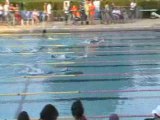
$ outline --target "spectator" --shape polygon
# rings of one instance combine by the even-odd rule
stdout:
[[[33,20],[35,24],[39,23],[40,22],[39,19],[39,12],[35,9],[32,14]]]
[[[4,5],[0,4],[0,22],[4,21],[3,20],[3,6]]]
[[[26,111],[22,111],[22,113],[21,111],[17,118],[17,120],[30,120],[28,113]]]
[[[73,24],[77,24],[77,22],[80,18],[80,13],[77,6],[75,5],[73,5],[71,9],[73,18]]]
[[[86,18],[86,24],[89,24],[89,3],[91,3],[87,0],[86,1],[84,6]]]
[[[43,12],[41,12],[40,19],[42,22],[46,21],[47,15],[47,3],[44,3],[43,8]]]
[[[20,10],[19,12],[20,9],[18,4],[16,4],[15,9],[15,17],[16,21],[20,26],[22,18],[20,14]]]
[[[43,8],[44,13],[47,13],[47,3],[44,3]]]
[[[8,24],[9,22],[9,6],[8,2],[6,2],[3,7],[4,13],[4,17]]]
[[[81,25],[83,25],[83,22],[86,21],[86,16],[84,6],[83,4],[80,4],[79,11],[80,9],[80,13]]]
[[[68,24],[69,12],[69,8],[70,10],[68,3],[66,1],[64,4],[64,14],[65,20],[65,24]]]
[[[15,25],[15,20],[16,20],[15,16],[15,12],[16,8],[13,4],[10,4],[9,9],[9,15],[11,19],[10,23],[11,21],[11,25]]]
[[[120,22],[120,20],[123,20],[123,18],[124,20],[123,15],[120,9],[121,8],[118,8],[114,7],[116,8],[112,11],[112,15],[114,22]]]
[[[43,120],[57,120],[57,118],[59,115],[58,111],[53,105],[49,104],[48,104],[45,106],[44,107],[41,112],[40,115],[40,119]]]
[[[114,9],[111,9],[111,6],[109,2],[106,2],[105,7],[105,14],[104,12],[105,23],[108,24],[112,22],[112,10]]]
[[[109,116],[109,120],[119,120],[119,116],[116,114],[112,114]]]
[[[51,21],[52,10],[52,6],[51,3],[48,3],[47,6],[47,21]]]
[[[135,0],[132,0],[130,4],[130,18],[132,19],[136,18],[136,8],[137,4],[136,4]]]
[[[152,114],[154,118],[147,118],[143,120],[160,120],[160,105],[159,105],[155,108],[157,109],[152,110]]]
[[[72,114],[75,119],[76,120],[87,120],[85,116],[84,115],[84,109],[82,104],[80,100],[76,100],[75,103],[74,101],[71,107],[71,110]]]
[[[92,1],[91,4],[89,6],[89,12],[90,24],[94,24],[95,11],[95,7]]]

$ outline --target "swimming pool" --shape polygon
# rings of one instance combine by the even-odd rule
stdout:
[[[78,98],[82,99],[85,109],[86,116],[106,116],[112,113],[117,113],[121,115],[126,115],[130,116],[135,115],[148,115],[159,104],[160,80],[160,36],[158,31],[121,31],[117,32],[105,32],[71,33],[55,34],[49,33],[43,36],[38,34],[27,35],[2,35],[0,38],[0,86],[0,119],[14,119],[20,111],[24,110],[28,112],[32,118],[38,118],[41,110],[44,105],[50,103],[54,104],[60,113],[60,116],[71,116],[70,108],[73,101]],[[132,117],[134,118],[123,118],[129,120],[140,120],[144,118],[137,117],[139,118]]]

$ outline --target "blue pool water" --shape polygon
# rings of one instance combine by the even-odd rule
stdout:
[[[60,116],[71,116],[70,107],[74,100],[80,98],[84,105],[86,116],[107,116],[112,113],[117,113],[121,115],[149,115],[154,108],[159,104],[160,80],[160,33],[157,31],[121,31],[119,32],[106,32],[84,33],[45,34],[45,36],[39,35],[2,35],[0,38],[0,95],[0,119],[14,119],[20,111],[24,110],[28,112],[32,118],[38,118],[41,110],[45,104],[51,103],[55,105],[60,113]],[[145,118],[124,118],[128,120],[140,120]],[[26,96],[16,95],[20,93],[31,93]],[[53,92],[57,92],[60,94],[53,94]],[[61,93],[63,92],[69,92],[67,93]]]

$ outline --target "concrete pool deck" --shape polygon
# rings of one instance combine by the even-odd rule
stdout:
[[[94,25],[64,25],[64,22],[55,22],[45,23],[41,23],[37,25],[14,26],[10,26],[0,25],[0,34],[9,33],[39,33],[43,31],[45,28],[47,31],[48,32],[54,32],[58,33],[63,32],[82,32],[89,31],[87,32],[106,31],[110,31],[127,30],[160,30],[160,19],[143,19],[139,20],[135,20],[132,22],[123,23],[113,24],[109,24],[107,25],[98,23]]]

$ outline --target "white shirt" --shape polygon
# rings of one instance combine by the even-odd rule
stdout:
[[[4,6],[0,5],[0,15],[4,14],[3,13],[3,7]]]
[[[131,2],[130,6],[130,10],[135,10],[135,8],[137,4],[135,2]]]
[[[69,13],[69,7],[70,6],[66,5],[64,7],[64,13]]]
[[[48,4],[47,7],[47,14],[51,14],[52,7],[51,4]]]
[[[121,15],[121,11],[117,9],[115,9],[111,12],[114,14]]]
[[[4,11],[7,12],[9,11],[9,6],[10,5],[6,4],[4,6]]]

